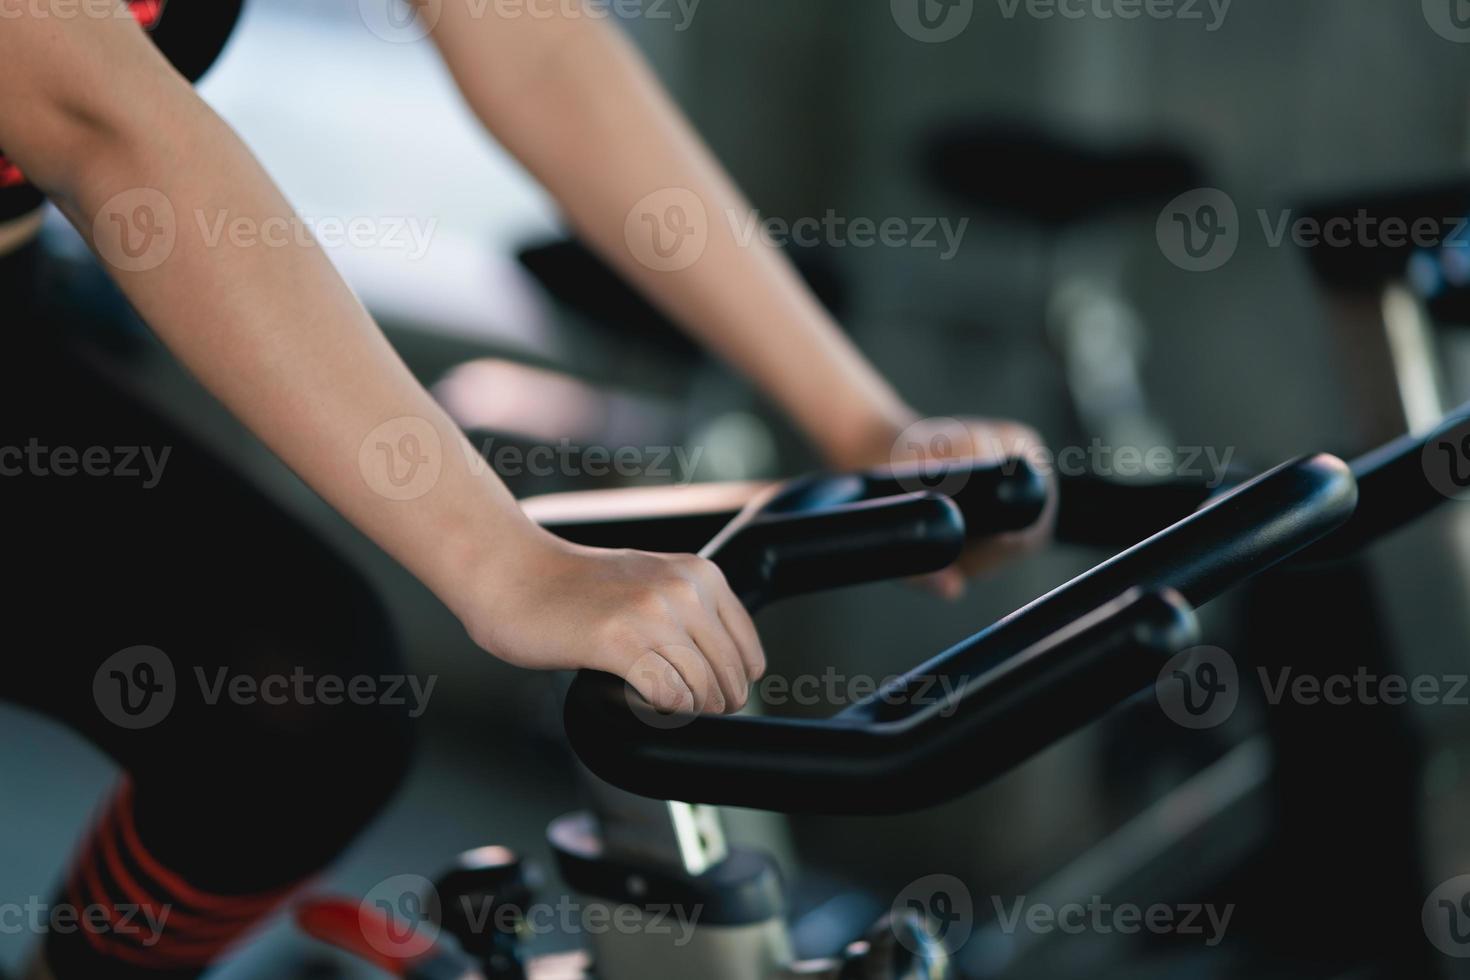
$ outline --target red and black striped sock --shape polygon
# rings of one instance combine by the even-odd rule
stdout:
[[[58,980],[105,977],[126,980],[136,977],[194,978],[285,902],[302,882],[294,882],[270,891],[250,894],[220,894],[198,888],[161,863],[139,834],[130,781],[124,781],[94,825],[68,878],[61,898],[77,928],[62,931],[53,927],[47,936],[46,957]]]

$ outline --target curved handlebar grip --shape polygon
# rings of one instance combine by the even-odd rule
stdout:
[[[1407,435],[1352,460],[1350,467],[1359,489],[1359,502],[1351,518],[1331,534],[1293,558],[1293,566],[1329,563],[1347,558],[1447,502],[1461,498],[1466,478],[1459,470],[1463,460],[1470,457],[1470,405],[1462,405],[1425,433]],[[1232,469],[1221,483],[1181,477],[1141,484],[1120,482],[1093,475],[1060,477],[1056,538],[1064,543],[1098,547],[1117,547],[1186,516],[1213,496],[1222,494],[1248,478],[1240,471]]]
[[[1458,470],[1460,459],[1470,455],[1470,403],[1447,416],[1441,423],[1423,435],[1407,435],[1352,461],[1351,466],[1360,488],[1360,502],[1351,519],[1327,538],[1310,548],[1298,559],[1304,564],[1335,561],[1348,556],[1457,497],[1451,494],[1462,480]]]
[[[926,494],[910,495],[846,504],[811,513],[769,514],[758,499],[700,552],[723,570],[733,591],[752,611],[770,602],[800,594],[925,573],[947,567],[958,558],[963,546],[965,526],[957,506],[949,499]]]
[[[910,809],[966,792],[1019,759],[1007,743],[1034,723],[1029,741],[1065,734],[1061,723],[1051,726],[1054,686],[1012,687],[1009,680],[1030,661],[1083,657],[1085,649],[1112,649],[1079,625],[1113,620],[1107,604],[1135,589],[1177,595],[1195,606],[1303,549],[1345,522],[1356,507],[1357,487],[1346,464],[1328,455],[1287,463],[1211,503],[1188,518],[1102,564],[932,660],[831,719],[809,723],[745,717],[679,718],[684,727],[648,724],[622,696],[623,684],[584,672],[571,687],[564,718],[574,750],[597,775],[620,787],[656,798],[746,806],[782,811],[869,813]],[[915,706],[936,685],[955,694],[950,716]],[[995,721],[997,700],[1012,705],[1005,726]],[[1059,721],[1072,725],[1076,712],[1060,712]],[[1043,653],[1067,643],[1065,654]],[[1183,634],[1176,628],[1163,630],[1177,640]],[[1101,672],[1099,686],[1112,674]]]
[[[624,789],[643,795],[779,811],[870,815],[905,812],[945,802],[1009,770],[1040,749],[1102,715],[1152,684],[1171,654],[1194,643],[1198,628],[1192,611],[1177,594],[1135,592],[1120,598],[979,677],[932,676],[931,685],[893,703],[896,716],[876,722],[840,718],[819,722],[736,716],[675,717],[654,715],[616,676],[583,671],[575,680],[567,700],[566,727],[578,755],[594,772]]]
[[[812,475],[781,484],[767,500],[768,512],[792,513],[927,491],[953,499],[965,520],[966,536],[977,537],[1025,529],[1036,522],[1045,508],[1047,488],[1045,478],[1023,458],[983,463],[923,464],[845,475]],[[630,514],[619,511],[619,491],[612,491],[602,513],[597,513],[597,494],[580,493],[578,504],[590,513],[575,518],[545,521],[543,526],[568,541],[595,547],[629,547],[658,552],[695,552],[745,510],[728,504],[667,514]]]
[[[1048,488],[1046,478],[1025,458],[1015,457],[993,463],[975,463],[955,465],[936,461],[909,463],[860,474],[862,499],[882,498],[913,492],[928,492],[946,497],[954,502],[963,516],[966,537],[979,538],[1029,528],[1040,519],[1046,507]]]

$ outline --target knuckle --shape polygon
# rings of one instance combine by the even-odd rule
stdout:
[[[608,618],[598,623],[593,627],[592,634],[595,644],[610,649],[619,649],[633,646],[636,631],[631,624],[620,618]]]
[[[728,586],[726,578],[720,567],[713,562],[702,558],[696,558],[689,568],[689,575],[703,590],[709,593],[712,597],[728,590]]]
[[[701,602],[701,590],[698,582],[688,577],[682,576],[677,576],[672,578],[665,584],[664,591],[672,601],[685,606]]]
[[[632,600],[631,607],[635,615],[642,619],[663,619],[666,614],[666,607],[662,590],[657,587],[651,587],[640,590]]]

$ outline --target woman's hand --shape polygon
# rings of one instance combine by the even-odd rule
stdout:
[[[515,666],[534,669],[595,669],[623,677],[650,704],[662,712],[734,712],[746,704],[750,684],[765,673],[765,657],[752,620],[713,562],[691,555],[664,555],[625,550],[602,550],[570,545],[538,530],[525,551],[511,561],[503,554],[498,562],[505,573],[487,575],[485,595],[463,619],[477,644]]]
[[[946,598],[955,599],[963,595],[966,578],[990,573],[1001,566],[1042,547],[1049,541],[1054,523],[1056,500],[1055,478],[1040,435],[1026,426],[1012,421],[976,418],[914,417],[910,422],[891,421],[877,426],[857,445],[830,448],[828,458],[835,466],[848,470],[929,460],[968,459],[979,461],[997,461],[1018,456],[1029,460],[1049,482],[1048,502],[1040,520],[1030,528],[969,543],[957,563],[946,570],[921,578],[922,582]]]

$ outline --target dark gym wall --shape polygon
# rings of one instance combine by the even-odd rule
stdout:
[[[1257,211],[1274,216],[1308,197],[1450,170],[1466,160],[1470,51],[1433,33],[1416,3],[1369,0],[1236,0],[1214,33],[1198,22],[1065,20],[1004,16],[1001,0],[977,0],[972,25],[952,42],[922,45],[902,33],[883,0],[703,0],[687,31],[644,20],[632,28],[689,111],[763,213],[782,216],[963,216],[965,211],[924,184],[916,155],[920,139],[941,121],[992,116],[1048,121],[1072,134],[1156,134],[1186,144],[1241,207],[1244,243],[1228,268],[1204,276],[1180,272],[1159,253],[1150,216],[1118,231],[1113,243],[1150,338],[1145,380],[1158,415],[1168,420],[1180,444],[1233,448],[1262,465],[1324,446],[1350,452],[1350,400],[1331,349],[1333,321],[1296,250],[1267,244]],[[1059,373],[1044,341],[1045,267],[1033,234],[975,216],[960,256],[947,264],[912,250],[837,253],[857,292],[847,326],[922,407],[936,412],[1015,413],[1058,440],[1072,435],[1059,405]],[[904,824],[906,848],[885,847],[871,859],[898,867],[945,863],[957,853],[988,853],[989,873],[1005,875],[1008,863],[1044,867],[1046,853],[1087,832],[1092,785],[1086,744],[1068,744],[970,803]],[[1047,558],[981,587],[960,611],[938,611],[920,599],[885,598],[881,618],[842,598],[770,615],[771,642],[820,662],[823,649],[860,650],[859,661],[875,672],[905,661],[912,645],[938,646],[1065,577],[1086,558]],[[899,836],[844,826],[823,830],[833,853]],[[1061,785],[1076,793],[1075,808],[1057,803]],[[945,841],[943,852],[924,853],[924,839]]]

